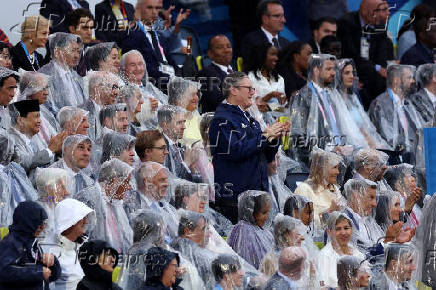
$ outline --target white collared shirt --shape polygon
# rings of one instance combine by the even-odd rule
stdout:
[[[219,64],[214,61],[212,61],[213,64],[217,66],[224,72],[227,74],[228,74],[228,71],[229,69],[233,71],[233,69],[230,65],[226,67],[226,66]]]
[[[274,36],[262,26],[261,25],[261,29],[265,34],[269,42],[273,45],[274,45],[273,40],[273,38],[276,38],[278,42],[278,35]]]

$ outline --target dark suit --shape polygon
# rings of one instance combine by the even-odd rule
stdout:
[[[66,0],[42,0],[40,8],[40,14],[46,18],[52,21],[52,25],[50,31],[50,33],[60,32],[64,32],[69,33],[68,29],[68,25],[66,19],[66,17],[73,9],[70,3]],[[89,3],[85,0],[76,0],[84,9],[89,9]]]
[[[321,52],[319,48],[318,50],[318,47],[314,39],[312,38],[308,43],[311,47],[312,48],[312,52],[315,54],[320,54]]]
[[[247,60],[251,54],[251,51],[254,45],[258,46],[263,44],[266,43],[270,43],[267,37],[263,31],[259,27],[258,29],[251,32],[244,38],[241,44],[241,48],[240,53],[243,59]],[[282,48],[289,44],[288,40],[278,35],[278,39],[279,47]]]
[[[116,42],[120,47],[123,40],[127,34],[127,29],[120,29],[118,22],[113,12],[110,4],[110,0],[105,0],[95,5],[95,21],[97,29],[95,30],[96,38],[104,42]],[[124,6],[127,18],[129,22],[134,20],[134,12],[135,10],[132,4],[124,1]]]
[[[209,112],[214,112],[219,104],[225,99],[222,93],[222,84],[227,73],[223,71],[215,64],[211,63],[210,65],[206,67],[201,71],[197,75],[197,80],[201,82],[202,86],[201,89],[202,95],[200,101],[201,111],[202,113]]]
[[[169,75],[160,71],[160,62],[158,54],[154,50],[152,45],[143,31],[142,32],[138,27],[129,31],[128,36],[124,40],[121,45],[121,49],[123,50],[123,53],[136,49],[141,53],[146,63],[146,68],[149,77],[153,78],[157,83],[155,84],[159,89],[164,90],[166,89],[166,85],[168,82]],[[160,44],[164,48],[165,54],[168,57],[167,43],[159,38]]]
[[[418,66],[424,64],[430,63],[434,63],[434,57],[431,52],[431,50],[418,41],[417,42],[417,43],[404,53],[404,54],[401,59],[401,64]]]
[[[12,46],[11,53],[13,69],[17,71],[20,67],[21,68],[26,71],[36,71],[38,70],[45,64],[43,56],[39,53],[35,51],[36,57],[33,67],[29,60],[21,44],[21,42],[18,42],[13,48]]]
[[[351,58],[355,61],[359,80],[364,84],[364,88],[367,92],[370,99],[363,99],[363,104],[366,110],[373,99],[374,99],[386,89],[386,81],[376,70],[375,65],[377,64],[383,67],[387,67],[387,60],[394,60],[393,51],[393,46],[392,42],[387,36],[386,31],[371,30],[363,32],[360,21],[358,11],[348,13],[338,21],[338,27],[337,36],[342,44],[342,58]],[[361,37],[366,35],[369,39],[369,61],[361,57]]]

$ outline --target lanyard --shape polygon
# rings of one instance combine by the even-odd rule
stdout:
[[[314,87],[312,83],[310,82],[309,81],[308,85],[310,89],[311,89],[313,94],[318,96],[319,95],[317,91]],[[324,110],[322,106],[318,100],[318,106],[323,116],[324,120],[327,120]],[[332,107],[330,103],[329,104],[329,105],[331,112],[334,112]],[[333,117],[336,122],[336,118],[334,114],[332,114]],[[325,105],[327,105],[326,103]]]
[[[20,43],[26,55],[26,56],[34,71],[36,71],[35,67],[34,66],[34,65],[31,60],[30,55],[24,43],[24,42],[21,41]],[[36,52],[33,52],[34,61],[36,64],[39,69],[39,64],[37,58]]]
[[[121,1],[120,8],[121,11],[123,16],[124,21],[127,21],[128,20],[127,15],[123,1]],[[115,3],[115,0],[111,0],[110,2],[112,3],[110,3],[112,10]]]

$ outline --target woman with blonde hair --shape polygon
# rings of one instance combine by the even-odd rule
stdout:
[[[42,55],[36,51],[39,48],[44,48],[48,40],[50,24],[50,21],[40,15],[36,16],[27,16],[21,26],[21,41],[16,44],[11,50],[13,67],[15,70],[22,69],[28,71],[38,71],[45,63]]]

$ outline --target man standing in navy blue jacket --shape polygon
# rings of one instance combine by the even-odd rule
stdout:
[[[228,75],[223,84],[223,94],[226,100],[218,106],[210,126],[209,132],[216,187],[216,209],[236,224],[238,209],[237,204],[239,194],[247,190],[257,190],[268,191],[268,183],[267,164],[274,160],[280,142],[280,138],[289,131],[289,123],[276,123],[262,131],[260,125],[246,110],[251,106],[255,90],[247,76],[243,73],[238,72]]]

